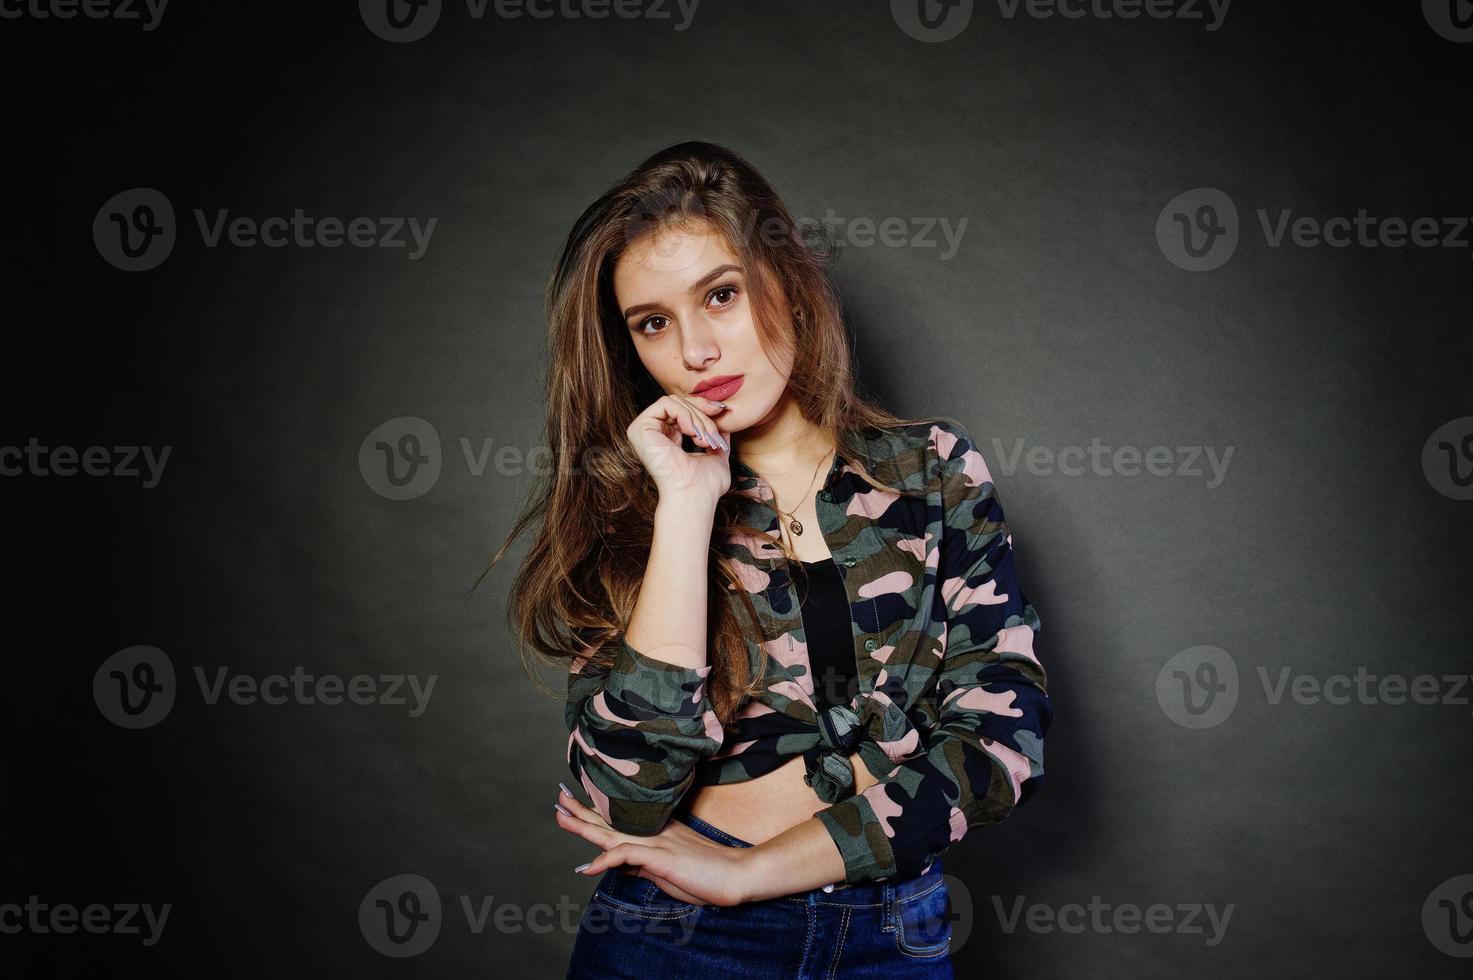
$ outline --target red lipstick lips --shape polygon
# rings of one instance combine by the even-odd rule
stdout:
[[[727,375],[708,379],[697,385],[693,393],[711,400],[723,401],[736,393],[742,385],[744,376],[740,375]]]

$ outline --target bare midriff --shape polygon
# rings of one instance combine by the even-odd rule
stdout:
[[[813,814],[828,807],[804,781],[806,767],[802,756],[794,756],[772,771],[743,782],[703,786],[692,789],[691,814],[727,833],[753,844],[759,844],[811,818]],[[877,782],[855,752],[848,757],[855,773],[856,793]]]

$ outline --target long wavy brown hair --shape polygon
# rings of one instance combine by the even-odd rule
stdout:
[[[544,293],[550,332],[545,434],[553,466],[531,491],[517,520],[481,579],[525,530],[537,530],[512,586],[506,610],[525,668],[537,680],[530,655],[566,666],[576,658],[599,659],[632,619],[652,541],[658,489],[625,436],[632,419],[665,393],[643,367],[615,300],[611,274],[622,253],[645,236],[666,229],[708,226],[722,235],[747,276],[756,330],[768,352],[791,349],[794,356],[789,386],[803,417],[827,431],[866,483],[894,492],[872,474],[887,462],[868,459],[860,431],[890,430],[923,420],[897,417],[856,393],[852,348],[826,267],[836,250],[816,228],[800,228],[775,190],[749,162],[725,147],[692,140],[653,154],[586,208],[567,236]],[[708,596],[708,693],[719,720],[728,724],[765,670],[765,651],[757,641],[758,663],[750,662],[747,637],[763,637],[763,624],[720,547],[738,528],[748,498],[736,492],[736,479],[717,505],[710,549]],[[788,552],[781,539],[746,527],[743,531]]]

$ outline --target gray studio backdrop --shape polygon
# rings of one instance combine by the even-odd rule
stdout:
[[[248,59],[220,26],[168,9],[147,44],[210,44],[190,57],[219,111],[166,116],[167,152],[122,142],[114,169],[94,174],[68,234],[91,290],[126,296],[156,404],[149,447],[163,469],[98,490],[150,534],[149,594],[116,629],[94,625],[76,689],[95,739],[149,760],[142,778],[189,788],[156,813],[141,790],[133,813],[168,838],[176,866],[152,900],[175,902],[159,944],[213,950],[245,973],[559,976],[594,883],[571,873],[593,850],[553,825],[555,783],[567,778],[562,704],[538,694],[520,667],[502,614],[521,544],[468,600],[469,585],[507,531],[541,457],[545,277],[571,222],[592,198],[653,150],[692,137],[731,145],[768,174],[798,215],[827,224],[843,246],[833,269],[854,332],[863,385],[898,413],[953,415],[977,436],[1007,509],[1056,708],[1043,791],[1002,825],[973,831],[949,853],[960,976],[1456,976],[1473,953],[1468,607],[1473,465],[1466,120],[1446,111],[1473,58],[1467,27],[1437,4],[1126,3],[638,2],[616,7],[432,4],[397,28],[375,4],[316,11],[287,37],[250,25]],[[151,718],[126,713],[103,677],[144,664],[173,685]],[[375,901],[412,892],[433,919],[410,945],[390,943]],[[123,249],[110,214],[134,223],[141,203],[171,230],[138,255]]]

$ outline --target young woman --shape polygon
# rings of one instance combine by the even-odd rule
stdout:
[[[577,873],[600,878],[575,942],[569,977],[949,976],[950,911],[939,856],[970,828],[999,822],[1038,788],[1051,706],[1033,641],[1040,620],[1019,586],[1009,533],[988,469],[966,429],[952,419],[898,419],[855,392],[851,350],[823,259],[768,182],[735,152],[693,141],[658,152],[587,208],[570,232],[546,291],[551,326],[548,426],[554,474],[519,518],[507,544],[536,520],[540,528],[513,585],[509,610],[522,644],[568,668],[568,764],[589,803],[559,783],[555,822],[597,849]]]

